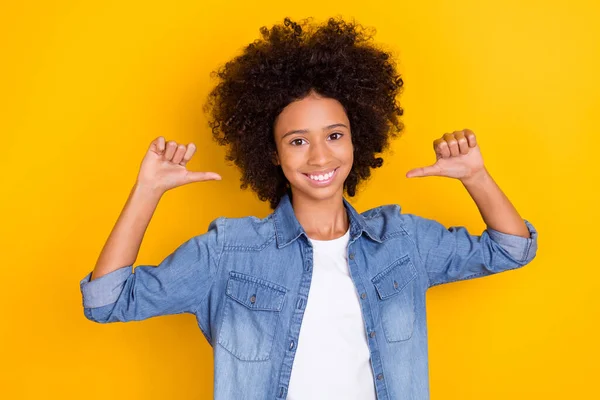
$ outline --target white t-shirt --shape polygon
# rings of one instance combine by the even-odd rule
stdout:
[[[297,350],[293,364],[287,396],[287,400],[355,400],[376,400],[374,380],[370,362],[370,354],[358,295],[350,275],[347,258],[347,249],[349,238],[349,229],[344,236],[333,240],[325,241],[311,239],[314,260],[311,285],[297,345]]]

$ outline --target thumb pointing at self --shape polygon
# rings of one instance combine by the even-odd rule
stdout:
[[[216,173],[212,172],[204,172],[188,171],[187,176],[188,183],[205,181],[212,180],[220,180],[222,179],[220,175]]]
[[[407,178],[417,177],[432,176],[440,176],[441,174],[441,169],[438,164],[434,164],[434,165],[418,168],[413,169],[407,172],[406,175]]]

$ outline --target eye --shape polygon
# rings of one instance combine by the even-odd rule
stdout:
[[[331,134],[330,137],[334,135],[338,135],[338,138],[333,140],[339,140],[343,135],[343,134],[339,132],[335,132]]]
[[[292,144],[294,146],[298,146],[302,145],[302,141],[305,139],[299,138],[293,140],[289,143]]]

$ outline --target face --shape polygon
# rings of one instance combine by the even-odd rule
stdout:
[[[353,161],[353,148],[349,120],[340,102],[334,99],[322,97],[312,92],[306,98],[289,104],[280,114],[275,121],[274,132],[277,151],[274,161],[281,166],[284,174],[290,183],[294,198],[300,197],[315,200],[322,200],[343,195],[343,185],[352,167]]]

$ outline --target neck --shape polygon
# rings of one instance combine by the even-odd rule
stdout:
[[[349,225],[348,215],[343,202],[343,195],[341,191],[330,198],[322,199],[309,198],[301,193],[295,192],[292,196],[292,206],[296,217],[302,227],[309,237],[316,240],[332,240],[341,237],[347,232]]]

